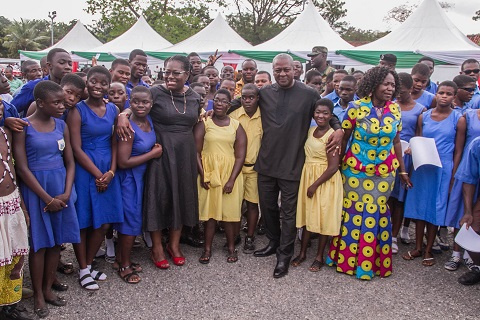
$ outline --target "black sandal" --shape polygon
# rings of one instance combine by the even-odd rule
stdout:
[[[227,263],[236,263],[238,260],[238,251],[236,248],[233,252],[229,252],[227,258]]]
[[[204,251],[199,259],[199,262],[203,264],[208,264],[210,261],[211,256],[211,252],[210,251],[207,255],[206,251]]]
[[[67,263],[59,262],[59,266],[57,266],[57,272],[67,275],[69,275],[73,273],[74,271],[74,267],[72,263]]]
[[[138,274],[135,270],[133,270],[131,266],[129,266],[120,268],[119,267],[118,274],[126,283],[131,284],[138,284],[141,280],[141,279]],[[127,274],[123,276],[122,277],[121,272],[128,270],[128,269],[132,269],[132,272]],[[137,281],[130,279],[134,276],[135,276],[139,277]]]
[[[318,272],[323,267],[324,263],[325,262],[320,261],[315,259],[311,266],[310,266],[308,270],[312,272]]]
[[[304,257],[300,257],[300,255],[296,257],[295,257],[291,263],[292,268],[293,267],[297,267],[301,265],[306,259],[305,255]]]

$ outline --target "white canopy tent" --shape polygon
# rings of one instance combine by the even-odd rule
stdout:
[[[338,33],[334,31],[328,23],[320,14],[311,0],[306,5],[302,13],[285,29],[275,37],[265,42],[255,46],[251,49],[252,53],[244,52],[238,52],[238,53],[255,59],[255,52],[260,53],[272,52],[272,57],[281,52],[287,52],[308,60],[307,53],[311,52],[312,47],[322,45],[329,49],[328,59],[334,64],[343,65],[360,64],[356,61],[353,61],[345,57],[334,53],[338,50],[347,50],[354,47],[342,39]]]

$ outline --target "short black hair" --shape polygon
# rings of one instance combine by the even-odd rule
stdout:
[[[219,74],[219,72],[217,68],[213,66],[207,66],[202,69],[202,73],[203,75],[205,71],[209,69],[213,69],[217,71],[217,74]]]
[[[461,71],[465,70],[464,69],[464,65],[468,63],[476,63],[480,65],[479,61],[475,59],[471,58],[466,60],[462,63],[461,67]]]
[[[424,64],[420,63],[418,63],[414,65],[411,71],[411,74],[412,76],[418,74],[427,77],[429,77],[430,73],[430,70],[428,66]]]
[[[257,68],[257,64],[255,60],[248,58],[249,59],[245,59],[242,63],[242,68],[243,70],[243,65],[247,62],[253,62],[255,64],[255,68]]]
[[[400,85],[405,88],[407,89],[411,89],[413,86],[413,81],[412,77],[409,73],[403,72],[399,73],[398,72],[398,76],[400,81]]]
[[[175,55],[171,57],[170,57],[168,61],[169,62],[176,61],[181,63],[183,71],[190,72],[191,70],[191,65],[187,57],[186,57],[182,55]]]
[[[131,51],[129,55],[129,61],[131,61],[138,55],[142,56],[147,57],[147,55],[143,50],[139,49],[135,49]]]
[[[57,53],[65,53],[69,54],[69,52],[64,49],[60,48],[54,48],[50,50],[47,55],[47,62],[52,62],[52,61],[54,57]]]
[[[68,73],[70,74],[66,74],[62,79],[60,83],[61,88],[62,87],[68,84],[70,84],[79,89],[83,91],[84,90],[86,85],[84,80],[78,75],[73,73]]]
[[[195,52],[192,52],[187,55],[187,59],[190,59],[192,57],[199,57],[200,59],[200,55],[199,54]]]
[[[340,81],[343,82],[353,82],[354,86],[356,85],[357,81],[355,77],[351,75],[347,75]]]
[[[255,95],[258,95],[259,91],[259,88],[255,85],[251,83],[249,83],[245,84],[242,88],[242,93],[244,89],[245,90],[251,90],[255,92]]]
[[[363,75],[366,74],[362,71],[360,70],[356,70],[352,72],[352,75],[359,73]]]
[[[77,75],[81,77],[82,77],[82,78],[87,76],[87,73],[85,72],[80,71],[78,72],[73,73]],[[88,70],[90,69],[89,67]]]
[[[267,74],[269,81],[271,81],[271,74],[269,72],[262,70],[263,71],[259,71],[258,70],[257,75],[262,74]]]
[[[311,69],[306,73],[305,78],[305,82],[306,82],[310,83],[314,77],[318,76],[322,77],[322,75],[318,70],[314,69]],[[333,71],[332,73],[332,79],[333,77]]]
[[[36,61],[30,60],[26,60],[28,61],[24,61],[21,66],[21,71],[24,76],[27,72],[27,68],[33,65],[36,65],[37,63]]]
[[[192,80],[193,82],[197,82],[197,83],[199,82],[199,78],[201,77],[205,77],[209,78],[204,74],[199,74],[195,76],[194,76]]]
[[[317,100],[315,104],[315,109],[319,106],[325,106],[329,108],[331,114],[332,112],[333,114],[334,105],[332,101],[330,99],[326,98],[320,98],[322,99]]]
[[[348,72],[346,70],[342,69],[338,69],[334,71],[334,74],[343,74],[348,75]]]
[[[220,86],[222,85],[224,81],[231,81],[235,84],[236,83],[234,79],[232,78],[224,78],[226,79],[222,79],[219,84]]]
[[[137,86],[133,88],[130,95],[131,97],[136,93],[147,93],[149,95],[150,99],[152,99],[152,95],[150,89],[144,86]]]
[[[112,70],[116,68],[118,65],[122,65],[130,67],[130,63],[125,59],[118,58],[116,59],[112,62],[111,67]]]
[[[457,86],[459,88],[463,87],[469,83],[475,83],[476,81],[472,77],[465,75],[461,74],[463,75],[457,75],[453,80]]]
[[[40,64],[41,68],[42,68],[46,67],[47,60],[47,56],[45,56],[40,59]]]
[[[420,58],[417,63],[421,63],[423,61],[428,61],[433,63],[433,66],[435,66],[435,62],[434,59],[431,58],[427,56],[424,56]]]
[[[229,91],[225,89],[219,89],[215,92],[214,97],[214,98],[219,94],[223,94],[227,95],[228,99],[230,100],[232,99],[231,95]]]
[[[454,89],[454,93],[456,94],[458,90],[458,88],[457,84],[453,81],[448,80],[440,83],[437,88],[437,92],[439,91],[442,86],[449,87],[455,88]]]
[[[98,74],[102,74],[106,76],[107,76],[108,81],[110,84],[111,80],[111,75],[110,73],[105,67],[101,66],[95,66],[91,67],[87,74],[87,79],[89,79],[92,75],[96,73]]]
[[[194,83],[190,84],[190,88],[193,89],[197,87],[200,87],[205,88],[203,84],[199,82],[192,82]]]
[[[40,100],[44,100],[48,97],[47,96],[53,93],[60,92],[64,93],[62,87],[58,84],[50,80],[45,80],[39,82],[35,85],[33,93],[35,100],[40,99]]]

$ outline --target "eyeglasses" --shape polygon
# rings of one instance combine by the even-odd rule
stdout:
[[[228,105],[231,103],[227,100],[213,99],[215,100],[213,100],[215,104],[219,105],[223,104],[224,105]]]
[[[243,100],[253,100],[257,97],[255,95],[245,96],[247,95],[242,95],[241,98]]]
[[[465,74],[469,74],[473,73],[477,74],[480,73],[480,69],[466,69],[468,70],[464,70],[463,73]]]
[[[470,93],[474,92],[476,89],[477,88],[458,88],[461,89]]]
[[[174,71],[166,71],[165,70],[164,75],[167,77],[171,75],[175,76],[173,77],[177,77],[181,76],[181,75],[186,73],[186,71],[180,71],[182,72]]]

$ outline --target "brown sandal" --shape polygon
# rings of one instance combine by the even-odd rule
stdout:
[[[415,250],[405,252],[407,253],[401,256],[405,260],[414,260],[414,259],[422,256],[422,253],[419,251],[415,249]],[[412,254],[415,252],[417,252],[416,254]]]
[[[229,252],[229,253],[227,257],[227,262],[230,263],[236,263],[238,260],[238,251],[236,248],[233,252]]]

